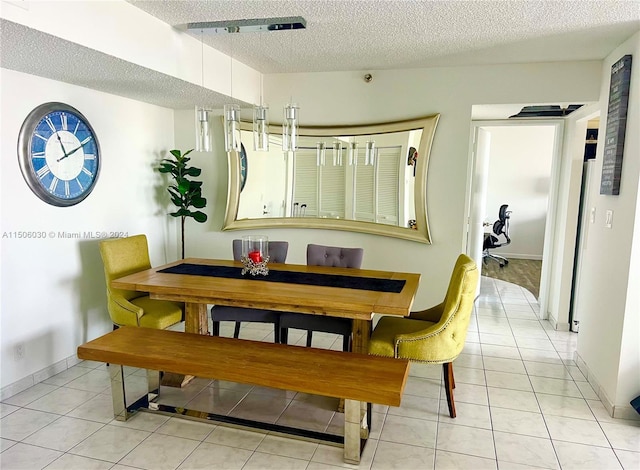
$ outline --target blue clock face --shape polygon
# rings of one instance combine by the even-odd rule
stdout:
[[[76,204],[86,198],[93,188],[98,176],[100,165],[100,153],[99,144],[94,131],[84,116],[77,110],[62,103],[47,103],[33,110],[27,118],[20,132],[18,152],[23,176],[34,193],[47,203],[59,206],[68,206]]]

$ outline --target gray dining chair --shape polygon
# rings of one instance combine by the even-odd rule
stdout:
[[[317,331],[337,334],[343,336],[343,351],[351,351],[351,343],[352,323],[351,319],[285,312],[280,314],[280,338],[282,343],[287,344],[289,328],[306,330],[306,346],[311,348],[313,331]],[[353,268],[360,269],[364,253],[362,248],[347,248],[311,244],[307,245],[307,265]]]
[[[280,313],[275,311],[251,308],[215,305],[211,308],[212,328],[212,336],[220,336],[220,321],[231,321],[235,322],[234,333],[234,338],[239,338],[241,322],[270,323],[274,325],[274,343],[280,343],[280,328],[279,323]],[[268,248],[270,262],[277,263],[285,263],[288,251],[288,242],[284,241],[268,241]],[[240,261],[242,253],[242,240],[236,239],[232,242],[232,247],[234,260]]]

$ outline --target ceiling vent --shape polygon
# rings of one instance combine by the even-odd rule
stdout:
[[[526,106],[516,115],[509,116],[509,118],[527,118],[546,117],[544,118],[553,117],[564,117],[583,106],[582,104],[573,104],[563,108],[559,105],[546,105]]]

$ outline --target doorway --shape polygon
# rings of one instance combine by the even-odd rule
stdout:
[[[546,262],[552,252],[554,220],[550,215],[555,213],[558,174],[563,128],[563,122],[559,120],[525,120],[512,121],[499,120],[495,121],[474,121],[472,125],[474,138],[469,199],[469,231],[467,250],[478,258],[477,238],[484,239],[484,234],[498,217],[498,209],[503,204],[509,204],[511,243],[494,252],[512,260],[506,267],[491,266],[492,260],[487,260],[487,265],[483,266],[481,254],[476,261],[480,269],[491,275],[521,285],[528,290],[534,290],[541,306],[541,312],[545,312],[548,277]],[[477,180],[484,181],[485,188],[478,188]],[[511,272],[515,277],[509,279]],[[484,172],[484,177],[478,178]]]

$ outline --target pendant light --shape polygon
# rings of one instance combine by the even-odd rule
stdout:
[[[324,166],[325,164],[326,150],[326,146],[324,142],[318,142],[316,146],[317,166]]]
[[[195,151],[202,152],[207,152],[211,151],[212,143],[212,137],[209,122],[209,113],[207,109],[201,106],[195,106],[195,122],[196,140]],[[203,31],[201,29],[201,85],[204,89],[204,54]]]
[[[268,115],[268,106],[263,105],[263,76],[261,73],[260,80],[260,104],[254,107],[253,120],[253,130],[254,150],[259,151],[269,151]]]
[[[240,125],[240,109],[239,105],[234,104],[224,105],[224,119],[225,141],[225,147],[227,152],[232,151],[240,152],[241,148]]]
[[[358,149],[358,145],[354,137],[349,143],[348,151],[349,159],[348,164],[353,166],[357,166]]]
[[[365,151],[365,165],[369,165],[373,166],[374,165],[375,153],[376,150],[374,141],[368,141],[366,142]]]
[[[284,113],[282,137],[282,147],[283,151],[296,151],[298,142],[298,113],[299,109],[297,105],[293,103],[287,104],[284,109]]]
[[[337,140],[333,142],[333,151],[332,155],[333,159],[333,166],[341,166],[343,165],[342,154],[343,147],[342,146],[342,142],[338,140]]]
[[[240,123],[240,106],[236,104],[228,104],[224,106],[223,113],[225,141],[225,148],[227,152],[233,151],[240,152],[241,150]],[[230,67],[230,96],[233,100],[233,38],[231,44]]]

